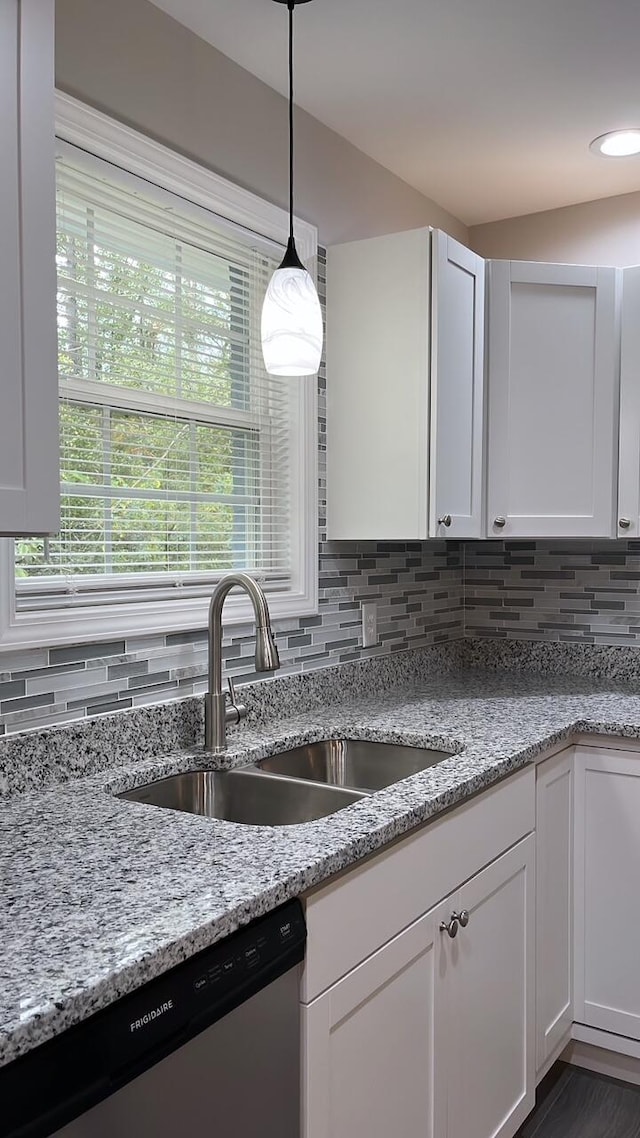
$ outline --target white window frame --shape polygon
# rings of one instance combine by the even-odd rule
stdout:
[[[56,133],[59,138],[243,227],[285,247],[289,223],[287,212],[230,182],[202,166],[63,93],[56,92]],[[206,628],[209,598],[205,596],[130,603],[108,603],[77,609],[72,607],[42,612],[16,612],[13,540],[5,539],[0,545],[0,650],[98,641]],[[301,429],[294,431],[291,480],[292,536],[292,586],[285,593],[269,595],[269,605],[273,621],[318,613],[318,567],[317,562],[318,516],[317,386],[315,377],[305,377],[298,384],[294,414]],[[317,265],[317,228],[296,218],[293,226],[299,253],[315,281]],[[252,621],[254,612],[244,595],[232,593],[225,604],[225,623],[234,625]]]

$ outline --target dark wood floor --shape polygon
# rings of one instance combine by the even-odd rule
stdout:
[[[640,1086],[627,1085],[579,1068],[567,1066],[557,1072],[558,1077],[548,1080],[535,1110],[519,1132],[518,1138],[640,1138]]]

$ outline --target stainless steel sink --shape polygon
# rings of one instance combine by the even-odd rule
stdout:
[[[254,768],[230,771],[192,771],[158,780],[118,795],[122,799],[249,825],[279,826],[299,824],[327,816],[376,791],[435,765],[451,754],[446,751],[359,740],[340,740],[330,739],[289,750],[259,761]]]
[[[411,775],[424,771],[450,756],[451,752],[360,740],[342,740],[331,739],[299,747],[258,761],[259,769],[269,773],[310,780],[335,787],[357,789],[370,793],[393,784]]]
[[[305,780],[267,776],[255,770],[221,771],[202,770],[171,776],[122,793],[118,797],[125,800],[143,803],[248,825],[278,826],[298,824],[324,817],[364,797],[363,793],[334,786],[319,785]]]

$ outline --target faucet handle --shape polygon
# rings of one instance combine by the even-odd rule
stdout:
[[[225,722],[239,723],[241,719],[245,717],[247,713],[246,705],[237,702],[235,686],[233,679],[229,676],[227,680],[228,686],[228,692],[224,693],[225,711]]]

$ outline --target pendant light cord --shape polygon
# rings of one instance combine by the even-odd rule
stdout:
[[[293,84],[293,15],[295,0],[288,0],[289,32],[289,211],[290,217],[289,238],[293,240],[294,192],[294,107]]]
[[[289,45],[289,65],[288,70],[289,86],[289,235],[286,250],[280,268],[287,268],[304,270],[305,266],[301,262],[295,247],[294,232],[294,75],[293,52],[293,14],[296,0],[276,0],[280,3],[286,2],[288,10]]]

